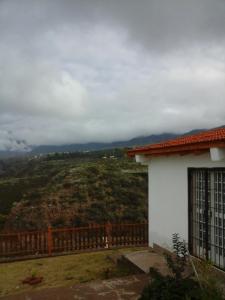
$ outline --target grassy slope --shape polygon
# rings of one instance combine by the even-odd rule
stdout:
[[[100,223],[107,221],[128,221],[133,222],[144,221],[147,217],[147,174],[136,174],[131,171],[143,168],[142,166],[138,166],[133,160],[129,160],[121,156],[116,160],[93,156],[96,154],[88,154],[88,157],[61,157],[55,156],[50,159],[41,158],[36,160],[25,160],[19,161],[8,166],[8,172],[0,177],[0,224],[2,215],[2,223],[7,219],[7,228],[22,229],[28,229],[45,228],[49,222],[54,226],[81,226],[91,222]]]
[[[111,250],[65,256],[18,262],[0,264],[0,296],[18,293],[30,290],[69,285],[97,279],[106,279],[106,271],[109,270],[109,277],[118,277],[131,274],[129,268],[127,268],[115,265],[108,257],[112,255],[117,255],[122,253],[126,253],[137,250],[134,248],[129,249]],[[21,281],[25,278],[33,274],[44,277],[44,282],[34,287],[22,284]]]

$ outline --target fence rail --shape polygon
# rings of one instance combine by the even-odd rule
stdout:
[[[104,225],[91,225],[87,227],[68,228],[52,229],[50,226],[47,230],[39,231],[13,232],[0,234],[0,261],[22,259],[20,258],[33,257],[48,256],[73,252],[121,247],[134,246],[146,246],[148,243],[148,223],[128,224],[112,224],[108,223]]]

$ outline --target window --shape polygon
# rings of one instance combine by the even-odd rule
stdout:
[[[189,179],[189,242],[190,252],[197,257],[208,259],[220,268],[225,269],[225,168],[219,168],[217,169],[189,169],[188,177]]]

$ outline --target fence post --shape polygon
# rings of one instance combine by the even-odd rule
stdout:
[[[48,226],[47,241],[48,251],[48,255],[51,256],[52,254],[52,230],[51,226]]]
[[[112,245],[112,224],[109,222],[107,222],[105,226],[106,226],[106,248],[110,248]]]

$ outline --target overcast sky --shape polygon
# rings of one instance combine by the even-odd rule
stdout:
[[[0,149],[23,147],[23,143],[16,140],[25,141],[30,145],[49,144],[76,143],[94,141],[110,141],[127,139],[141,135],[166,132],[181,132],[196,128],[208,128],[225,124],[225,0],[70,0],[0,0]]]

